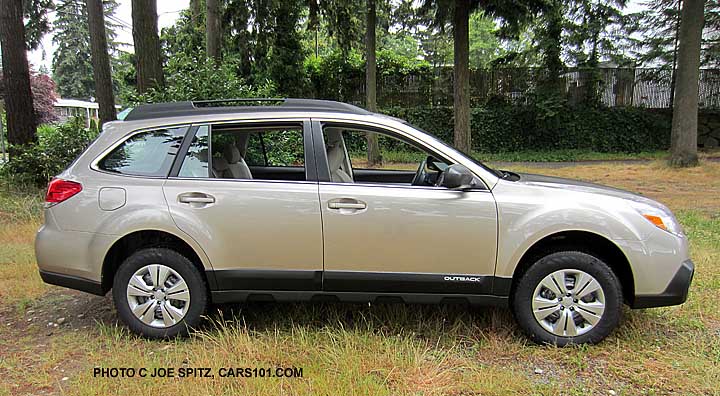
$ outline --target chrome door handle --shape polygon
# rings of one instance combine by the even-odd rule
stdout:
[[[368,208],[365,202],[354,200],[342,199],[340,200],[332,200],[328,202],[328,208],[333,209],[344,209],[360,210]]]
[[[182,203],[186,203],[191,204],[195,203],[198,204],[209,204],[215,202],[215,198],[209,195],[200,193],[189,193],[185,194],[178,195],[178,201]]]

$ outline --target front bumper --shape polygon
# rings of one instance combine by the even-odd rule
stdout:
[[[633,309],[649,308],[683,304],[687,300],[688,292],[694,273],[694,263],[689,259],[683,262],[666,288],[661,294],[651,295],[635,295],[633,300],[630,305]]]

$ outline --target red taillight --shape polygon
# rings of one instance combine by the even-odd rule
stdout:
[[[64,201],[82,191],[82,186],[80,183],[56,178],[51,181],[48,186],[48,189],[45,200],[48,203],[59,203]]]

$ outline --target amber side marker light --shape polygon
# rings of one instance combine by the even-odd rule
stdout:
[[[652,223],[658,227],[663,229],[667,231],[668,230],[662,219],[660,217],[647,214],[643,214],[644,217]]]

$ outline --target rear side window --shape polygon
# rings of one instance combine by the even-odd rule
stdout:
[[[176,155],[179,149],[187,128],[185,125],[181,127],[160,129],[144,132],[133,135],[107,155],[98,163],[99,169],[110,172],[129,175],[162,177],[167,176]]]
[[[264,122],[257,124],[244,123],[240,124],[203,125],[199,127],[193,139],[188,146],[188,150],[178,172],[178,177],[191,178],[278,180],[306,181],[303,124],[294,122],[274,124]]]

